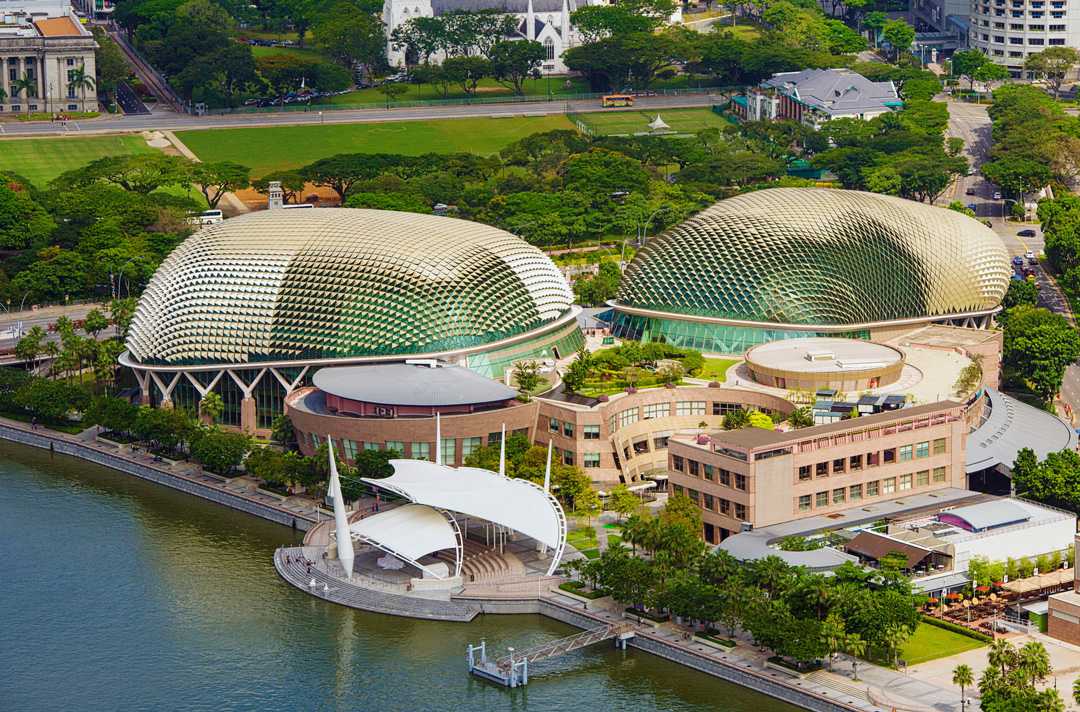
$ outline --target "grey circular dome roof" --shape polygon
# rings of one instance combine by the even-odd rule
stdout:
[[[1007,252],[1000,238],[991,229],[960,213],[890,196],[853,191],[812,188],[780,188],[753,192],[720,201],[647,243],[628,267],[616,302],[627,306],[666,312],[756,322],[815,325],[839,325],[984,311],[998,307],[1008,286],[1010,271]]]
[[[554,321],[572,307],[572,293],[562,275],[546,255],[514,235],[486,225],[450,218],[401,212],[337,208],[331,209],[265,211],[233,218],[201,230],[181,244],[159,267],[139,302],[126,345],[138,362],[164,364],[244,363],[259,361],[426,353],[476,347],[536,329]]]

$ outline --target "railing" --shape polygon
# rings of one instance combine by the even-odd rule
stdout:
[[[634,630],[633,624],[625,621],[610,624],[587,630],[553,641],[548,642],[520,652],[512,656],[505,656],[496,660],[496,666],[503,671],[509,670],[511,663],[526,660],[531,663],[561,655],[617,636]]]
[[[414,108],[471,105],[524,104],[545,104],[559,102],[598,100],[607,94],[595,92],[564,94],[483,96],[439,99],[425,99],[394,101],[388,104],[386,101],[351,104],[331,104],[313,103],[275,104],[264,107],[242,107],[215,109],[208,109],[206,115],[221,115],[255,113],[306,112],[356,110],[382,110],[398,108]],[[681,89],[662,89],[655,92],[655,97],[702,97],[715,95],[725,88],[718,86]]]

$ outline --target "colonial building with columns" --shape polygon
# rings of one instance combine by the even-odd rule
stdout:
[[[581,43],[580,37],[570,20],[570,15],[580,7],[599,3],[586,0],[384,0],[383,18],[388,40],[387,53],[389,64],[403,67],[406,63],[405,48],[396,46],[388,39],[396,28],[417,17],[437,17],[455,12],[475,12],[493,10],[512,15],[517,21],[515,32],[510,38],[537,41],[546,48],[546,58],[540,69],[546,74],[556,74],[568,72],[561,58],[565,50]],[[442,54],[433,56],[433,61],[441,61]]]
[[[75,81],[80,67],[91,80],[95,75],[95,41],[66,0],[0,0],[0,112],[35,112],[92,111],[98,109],[96,88],[80,85]],[[21,86],[22,80],[31,80],[33,84],[29,91]]]

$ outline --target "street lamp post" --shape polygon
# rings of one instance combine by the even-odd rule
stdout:
[[[1003,198],[1001,202],[1001,210],[1002,220],[1007,221],[1005,208],[1007,203],[1018,203],[1022,204],[1021,201],[1009,198]]]

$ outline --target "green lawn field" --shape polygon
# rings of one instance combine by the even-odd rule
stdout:
[[[251,46],[252,55],[257,58],[262,56],[275,55],[283,55],[297,57],[301,57],[318,60],[326,58],[315,50],[292,47]]]
[[[562,114],[538,117],[478,118],[432,121],[420,121],[230,129],[212,129],[177,132],[178,137],[203,161],[231,160],[252,167],[252,176],[262,176],[272,171],[299,167],[322,158],[342,153],[396,153],[415,155],[432,152],[469,152],[484,155],[495,153],[516,140],[538,132],[574,128]]]
[[[552,77],[526,80],[523,86],[524,94],[530,96],[561,95],[586,93],[590,91],[587,82],[579,78]],[[467,96],[459,85],[451,85],[447,96],[443,96],[439,88],[430,84],[406,84],[408,91],[396,99],[403,102],[425,100],[460,99]],[[329,103],[337,105],[360,105],[384,103],[387,98],[375,87],[353,91],[330,98]],[[508,96],[512,94],[512,89],[490,78],[485,78],[478,83],[477,91],[478,97],[499,96]]]
[[[736,363],[739,359],[705,358],[705,364],[699,373],[695,375],[696,378],[707,379],[711,381],[717,381],[722,383],[725,379],[727,370]]]
[[[682,133],[693,133],[706,128],[727,126],[728,121],[706,108],[684,109],[625,111],[604,111],[576,114],[575,117],[585,123],[596,135],[631,134],[649,131],[648,125],[658,114],[674,131]]]
[[[152,152],[157,149],[148,147],[141,135],[84,137],[13,140],[0,141],[0,170],[9,170],[24,176],[37,186],[43,187],[50,181],[66,171],[81,167],[94,160],[107,156]]]
[[[947,657],[981,647],[986,644],[972,638],[922,622],[916,629],[914,633],[901,648],[900,656],[909,666],[940,658]]]

